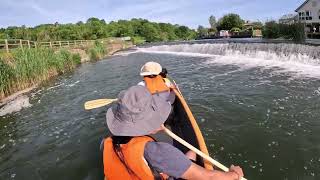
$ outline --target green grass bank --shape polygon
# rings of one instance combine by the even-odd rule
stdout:
[[[90,61],[96,61],[128,46],[121,44],[104,44],[98,41],[96,41],[93,46],[73,49],[61,48],[63,49],[37,48],[30,49],[26,48],[13,49],[8,53],[0,50],[0,100],[14,93],[38,84],[51,78],[52,77],[74,70],[77,66],[83,62]]]

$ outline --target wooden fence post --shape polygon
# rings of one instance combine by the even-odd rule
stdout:
[[[34,42],[34,45],[36,49],[37,47],[37,42]]]
[[[27,40],[29,50],[31,48],[30,45],[30,40]]]
[[[70,44],[68,40],[67,43],[68,47],[70,47]]]
[[[22,42],[21,38],[19,41],[20,47],[21,48],[23,48]]]
[[[61,49],[62,46],[61,41],[59,41],[59,45]]]
[[[50,40],[50,48],[52,48],[52,42]]]
[[[8,41],[9,40],[5,39],[5,44],[6,52],[9,53],[9,50]]]

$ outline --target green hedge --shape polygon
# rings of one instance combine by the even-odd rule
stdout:
[[[280,24],[274,21],[271,21],[266,23],[263,29],[263,36],[264,38],[273,39],[282,38],[286,39],[290,39],[296,42],[300,43],[305,41],[304,25],[299,23],[289,25],[285,24]]]

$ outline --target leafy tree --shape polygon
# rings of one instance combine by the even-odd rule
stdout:
[[[188,31],[187,35],[185,39],[188,40],[192,40],[196,38],[197,37],[197,33],[196,32],[192,30],[188,30]]]
[[[208,33],[210,36],[214,36],[217,32],[217,29],[210,28],[208,29]]]
[[[294,41],[299,43],[304,42],[305,38],[304,25],[300,23],[293,24],[289,25],[285,24],[280,24],[274,21],[269,21],[271,22],[267,22],[263,28],[263,37],[266,38],[273,38],[271,39],[279,38],[281,37],[286,39],[290,39]]]
[[[175,33],[175,27],[170,24],[166,23],[159,23],[159,25],[161,32],[165,32],[166,34],[167,40],[174,40],[178,39],[177,35]]]
[[[258,21],[259,22],[253,22],[252,25],[253,23],[253,28],[256,29],[262,29],[263,27],[263,23]]]
[[[186,40],[187,38],[185,37],[188,37],[188,32],[189,28],[185,26],[181,26],[179,27],[175,30],[175,34],[181,39],[182,39]]]
[[[97,18],[90,18],[87,20],[87,24],[93,35],[91,37],[92,39],[96,39],[105,37],[106,33],[105,32],[103,26],[106,24],[104,20],[100,20]]]
[[[207,36],[208,34],[208,29],[203,27],[203,26],[200,25],[200,27],[199,25],[197,29],[198,35],[201,39],[202,38]]]
[[[232,14],[228,14],[224,16],[220,19],[219,20],[217,24],[218,24],[217,27],[218,30],[230,30],[235,27],[240,28],[242,28],[244,23],[244,19],[243,21],[240,16],[237,14],[230,13]]]
[[[130,37],[134,36],[134,30],[131,24],[130,23],[130,22],[124,20],[120,20],[119,22],[118,20],[116,34],[115,36],[117,37],[121,37],[130,36]]]
[[[212,29],[215,29],[217,24],[215,16],[211,15],[209,18],[209,22]]]
[[[153,42],[158,41],[160,40],[159,33],[155,27],[151,24],[150,23],[146,23],[142,25],[142,30],[141,32],[145,38],[147,42]]]
[[[80,26],[84,24],[82,21],[79,21],[75,24],[79,26]]]
[[[279,38],[280,36],[280,28],[276,22],[274,21],[270,21],[266,23],[263,31],[263,36],[266,38]]]
[[[210,35],[215,35],[218,30],[217,29],[217,24],[215,16],[210,16],[209,19],[209,23],[211,27],[209,30],[208,29]]]

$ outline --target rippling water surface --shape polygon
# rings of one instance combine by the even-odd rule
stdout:
[[[0,179],[102,179],[103,175],[101,154],[99,150],[99,145],[102,138],[108,135],[104,116],[106,108],[89,111],[83,110],[83,103],[88,100],[100,98],[114,98],[122,90],[141,81],[138,75],[141,66],[148,61],[157,61],[167,68],[171,77],[177,82],[197,119],[206,140],[211,155],[225,165],[238,164],[242,166],[248,179],[271,180],[320,179],[320,76],[319,49],[309,50],[314,47],[292,45],[296,50],[286,54],[285,48],[277,45],[208,44],[161,46],[140,48],[132,53],[124,53],[96,63],[82,65],[76,72],[57,78],[28,94],[31,106],[11,115],[0,117]]]

